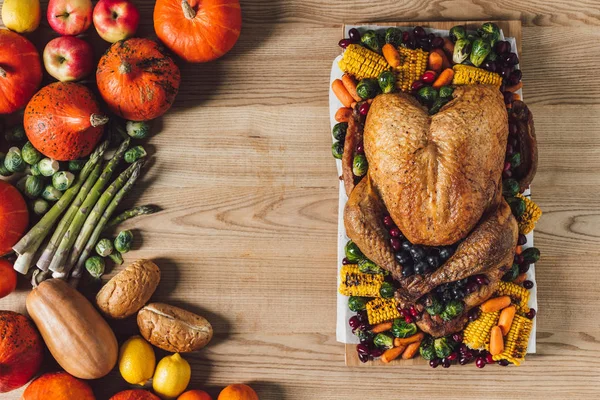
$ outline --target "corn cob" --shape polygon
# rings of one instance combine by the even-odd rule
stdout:
[[[463,342],[469,347],[473,349],[484,349],[489,350],[490,335],[492,327],[496,326],[498,322],[500,311],[494,311],[496,312],[482,313],[478,319],[468,324],[464,330],[464,337]]]
[[[425,71],[427,66],[427,62],[429,53],[420,49],[410,49],[399,46],[398,50],[401,62],[400,66],[394,69],[396,76],[396,87],[403,92],[409,92],[413,83],[420,78]]]
[[[503,352],[492,357],[495,361],[502,360],[506,360],[518,366],[523,361],[527,351],[529,339],[533,325],[531,320],[525,317],[518,315],[516,315],[513,321],[510,329],[505,339],[504,350]]]
[[[339,293],[346,296],[377,297],[381,297],[379,292],[384,279],[383,275],[375,274],[369,274],[361,273],[357,265],[347,265],[342,267],[341,274],[341,282],[339,288]]]
[[[369,323],[372,325],[377,324],[395,319],[402,317],[397,308],[398,303],[393,299],[375,298],[367,303],[366,307]]]
[[[530,291],[521,286],[511,282],[500,281],[496,290],[495,295],[499,296],[503,296],[507,295],[511,298],[511,302],[516,305],[518,313],[526,314],[529,310],[528,304],[530,295]]]
[[[357,79],[372,78],[378,78],[379,74],[390,67],[384,57],[368,49],[356,44],[351,44],[345,50],[341,59],[338,64],[341,70],[352,75]]]
[[[517,194],[516,197],[524,200],[526,208],[524,213],[517,219],[518,223],[519,231],[522,234],[527,234],[533,230],[537,222],[541,216],[542,212],[538,205],[530,199],[520,194]]]
[[[453,84],[456,85],[483,84],[488,84],[500,87],[502,83],[501,75],[471,66],[458,64],[453,67],[455,73],[453,79]]]

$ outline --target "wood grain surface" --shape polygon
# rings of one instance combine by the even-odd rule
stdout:
[[[150,142],[155,159],[129,203],[158,203],[165,212],[126,224],[140,234],[135,250],[127,255],[126,262],[142,257],[154,259],[163,270],[163,280],[153,300],[169,302],[203,314],[213,323],[217,336],[205,350],[185,357],[192,363],[192,388],[205,388],[215,396],[227,383],[247,382],[257,389],[261,400],[424,399],[596,399],[600,397],[600,269],[598,265],[600,241],[600,85],[596,70],[600,62],[600,1],[517,0],[405,0],[326,0],[242,0],[244,24],[240,41],[225,58],[206,65],[182,65],[183,87],[172,111],[160,121]],[[335,342],[336,241],[338,181],[329,145],[328,82],[332,59],[341,52],[337,46],[342,24],[369,21],[520,19],[523,25],[522,61],[525,98],[535,117],[540,156],[538,173],[533,186],[534,198],[545,212],[536,230],[536,243],[543,255],[536,267],[540,311],[538,315],[538,352],[518,368],[487,367],[481,371],[473,366],[433,370],[426,366],[353,368],[344,366],[344,345]],[[116,371],[92,384],[98,400],[104,400],[127,386]],[[0,301],[0,308],[23,312],[28,283],[22,281],[18,292]],[[152,36],[152,0],[134,0],[142,12],[141,36]],[[121,341],[135,331],[135,323],[127,321],[114,327]],[[48,42],[50,31],[47,24],[36,34],[40,42]],[[0,399],[19,399],[22,390],[0,395]]]

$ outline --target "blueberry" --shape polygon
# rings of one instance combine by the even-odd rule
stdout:
[[[399,251],[401,252],[395,254],[396,261],[400,264],[403,265],[407,264],[409,261],[412,262],[412,258],[409,252],[405,251]]]
[[[410,249],[410,253],[413,258],[415,261],[422,260],[425,256],[425,252],[423,248],[421,246],[415,245]]]
[[[426,273],[426,270],[428,265],[426,262],[422,261],[417,261],[414,266],[414,270],[415,274],[422,275]]]
[[[403,266],[402,271],[403,278],[404,277],[408,277],[413,275],[414,274],[414,270],[412,266],[405,265],[407,266]]]
[[[431,268],[435,270],[436,269],[440,266],[440,258],[437,256],[433,255],[429,255],[426,260],[428,264]]]
[[[453,250],[451,247],[448,246],[440,248],[439,253],[440,258],[444,261],[448,259],[452,256],[453,252]]]
[[[408,241],[403,241],[401,245],[401,248],[406,251],[410,251],[411,247],[412,249],[412,244]]]

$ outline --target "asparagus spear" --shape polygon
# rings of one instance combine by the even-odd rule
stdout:
[[[127,182],[123,187],[110,202],[95,227],[91,236],[88,240],[79,258],[71,276],[70,284],[76,287],[81,277],[85,263],[92,253],[106,225],[121,201],[124,197],[132,188],[139,177],[145,160],[139,160],[132,165],[133,169],[133,172]]]
[[[100,161],[108,145],[108,141],[104,141],[93,152],[81,172],[75,184],[65,192],[61,198],[54,205],[41,219],[12,249],[20,256],[15,263],[14,269],[22,274],[26,274],[29,269],[35,262],[35,256],[38,249],[54,224],[70,204],[80,190],[82,186],[95,167]]]
[[[125,140],[119,147],[112,159],[108,162],[101,175],[87,195],[85,200],[78,210],[62,238],[54,256],[48,268],[55,272],[63,272],[65,269],[65,262],[78,235],[82,227],[84,222],[91,210],[98,200],[102,192],[108,183],[119,162],[122,158],[129,145],[129,140]]]
[[[106,226],[106,230],[107,229],[114,227],[122,223],[127,220],[138,216],[152,214],[160,211],[160,207],[153,205],[145,205],[143,206],[138,206],[131,209],[125,211],[116,217],[112,218]]]

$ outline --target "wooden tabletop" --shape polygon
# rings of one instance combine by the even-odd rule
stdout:
[[[600,397],[600,275],[598,252],[600,245],[600,82],[597,71],[600,60],[600,3],[579,0],[477,1],[452,1],[242,0],[244,24],[240,41],[225,58],[206,65],[182,65],[183,86],[173,110],[160,121],[160,132],[151,139],[155,160],[132,199],[138,204],[156,203],[165,209],[162,213],[129,223],[142,238],[126,259],[153,258],[163,271],[163,280],[153,299],[186,307],[207,317],[215,327],[216,337],[205,350],[185,356],[192,364],[192,388],[207,388],[213,395],[230,382],[247,382],[257,389],[261,400],[422,399],[442,398],[459,399],[591,399]],[[522,61],[525,98],[535,117],[541,159],[533,191],[545,214],[536,229],[536,243],[543,255],[536,267],[538,287],[538,352],[518,368],[487,367],[479,371],[474,365],[433,370],[426,366],[353,368],[344,366],[344,346],[335,340],[336,290],[337,176],[330,150],[328,83],[332,60],[341,50],[337,47],[342,23],[369,21],[438,20],[521,19],[523,26]],[[98,399],[104,400],[126,386],[117,371],[92,384]],[[19,292],[0,301],[0,308],[24,311],[27,283],[21,282]],[[136,0],[142,13],[141,35],[152,35],[152,0]],[[120,340],[135,332],[135,325],[128,322],[115,327]],[[19,399],[20,391],[2,395],[0,399]]]

